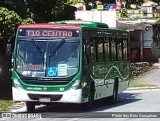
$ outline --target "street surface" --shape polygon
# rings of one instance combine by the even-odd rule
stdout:
[[[96,101],[93,106],[93,109],[89,112],[81,112],[78,105],[70,104],[60,104],[44,106],[38,106],[35,113],[44,113],[49,118],[37,119],[23,119],[23,121],[28,120],[43,121],[47,120],[45,121],[53,120],[53,119],[49,117],[53,117],[54,119],[54,121],[79,121],[91,121],[89,120],[96,121],[108,120],[117,121],[130,121],[134,120],[139,121],[145,120],[146,121],[150,121],[154,120],[158,121],[160,120],[160,116],[159,118],[111,118],[112,117],[112,113],[116,115],[121,114],[125,114],[130,111],[131,115],[133,111],[133,114],[137,112],[141,113],[148,112],[160,112],[160,89],[147,89],[143,90],[129,90],[125,91],[121,94],[118,97],[118,101],[116,105],[110,105],[109,106],[108,101],[104,100]],[[23,108],[16,110],[12,111],[14,112],[18,112],[23,111],[21,112],[26,112],[26,108],[24,106]],[[153,113],[153,115],[156,115],[156,113]],[[90,117],[86,119],[85,117]],[[63,117],[64,118],[59,118],[59,117]],[[16,120],[18,119],[14,119],[12,120]]]

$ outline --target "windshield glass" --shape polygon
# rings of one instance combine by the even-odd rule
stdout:
[[[79,62],[79,41],[76,39],[64,39],[60,38],[62,39],[46,40],[35,40],[31,39],[30,41],[26,40],[19,40],[17,46],[16,66],[17,72],[18,72],[24,76],[31,77],[66,77],[71,76],[77,73],[78,72]]]
[[[79,57],[79,43],[77,42],[66,41],[62,40],[61,43],[57,42],[50,43],[50,45],[49,49],[50,47],[49,51],[50,49],[49,56],[49,65],[50,69],[54,69],[58,71],[54,71],[57,73],[50,73],[52,74],[48,73],[48,77],[49,76],[67,76],[74,74],[78,71]],[[54,47],[56,43],[57,47],[55,51],[53,47],[53,45]],[[53,72],[51,71],[53,70],[48,70],[48,72],[50,71]]]

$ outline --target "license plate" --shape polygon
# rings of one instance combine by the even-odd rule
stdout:
[[[51,102],[50,98],[39,98],[39,102]]]

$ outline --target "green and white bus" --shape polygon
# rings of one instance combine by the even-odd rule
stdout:
[[[12,66],[11,70],[12,74],[12,90],[13,100],[18,101],[22,101],[26,102],[27,111],[35,111],[35,105],[42,104],[48,104],[53,102],[64,103],[73,103],[82,104],[85,109],[90,109],[92,102],[96,100],[103,98],[110,97],[111,103],[115,103],[117,99],[117,94],[121,92],[127,88],[129,83],[130,68],[129,67],[129,35],[127,31],[123,30],[114,29],[110,29],[106,24],[96,22],[80,21],[63,21],[59,22],[42,24],[34,24],[20,25],[17,32],[14,44],[14,48],[12,54]],[[10,51],[10,46],[8,46]]]

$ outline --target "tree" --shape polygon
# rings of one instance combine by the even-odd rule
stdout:
[[[4,6],[2,7],[0,7],[0,27],[1,25],[0,32],[0,38],[6,38],[6,39],[13,34],[14,34],[19,24],[24,23],[32,23],[33,21],[31,12],[29,12],[25,4],[24,0],[5,0],[0,2],[0,6]]]
[[[23,19],[27,18],[31,18],[36,22],[46,22],[64,19],[72,19],[74,18],[73,12],[74,14],[75,8],[72,8],[74,7],[69,5],[79,2],[76,0],[5,0],[0,3],[0,5],[5,7],[9,9],[9,10],[13,10]],[[69,11],[67,10],[71,10],[68,12],[71,13],[73,16],[71,16],[67,13],[65,13]],[[65,16],[68,15],[70,16]]]
[[[0,7],[0,27],[1,25],[0,30],[0,38],[4,38],[8,36],[12,35],[17,27],[22,21],[21,17],[16,13],[14,11],[10,11],[6,8],[2,7]]]
[[[0,6],[2,6],[8,9],[9,10],[14,11],[23,19],[28,18],[33,16],[33,15],[28,9],[26,5],[26,0],[4,0],[0,2]]]
[[[66,0],[44,0],[46,1],[42,0],[26,0],[26,5],[30,12],[33,13],[33,17],[36,23],[37,22],[46,22],[60,20],[69,19],[66,15],[70,15],[67,13],[66,14],[66,10],[71,9],[69,10],[74,10],[74,11],[70,11],[69,13],[74,13],[74,12],[76,10],[72,9],[74,7],[68,6],[71,4]],[[72,19],[73,19],[74,15],[72,18],[69,18]]]

